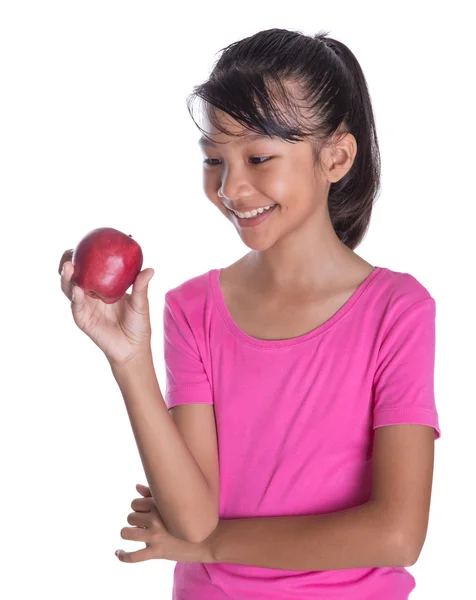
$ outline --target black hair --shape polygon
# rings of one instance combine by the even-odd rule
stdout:
[[[311,138],[315,163],[319,163],[320,148],[329,143],[334,134],[349,132],[355,137],[358,148],[352,167],[344,177],[330,186],[328,200],[329,215],[335,231],[341,241],[351,249],[356,248],[362,240],[369,226],[372,209],[380,188],[380,154],[371,101],[363,72],[353,53],[340,41],[327,37],[329,32],[321,32],[311,37],[300,32],[274,28],[257,33],[223,48],[207,81],[194,87],[187,101],[188,110],[198,128],[205,133],[193,117],[193,101],[201,98],[206,104],[205,109],[212,123],[220,131],[227,133],[214,118],[216,108],[228,114],[248,130],[294,142]],[[294,88],[285,84],[297,84]]]

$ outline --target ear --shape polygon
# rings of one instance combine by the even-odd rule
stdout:
[[[334,183],[343,178],[351,168],[357,153],[357,143],[355,137],[351,133],[336,134],[337,137],[328,150],[328,154],[326,164],[326,175],[329,182]]]

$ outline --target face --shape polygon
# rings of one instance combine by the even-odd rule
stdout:
[[[220,132],[207,118],[204,128],[213,144],[201,145],[203,156],[203,185],[206,196],[235,227],[245,245],[254,250],[265,250],[281,239],[307,228],[315,236],[319,222],[326,218],[328,190],[331,182],[341,177],[337,171],[331,172],[314,164],[311,143],[307,141],[292,143],[276,138],[257,137],[223,112],[216,115],[222,127],[234,134],[245,134],[242,138]],[[320,157],[325,161],[328,157],[324,148]]]

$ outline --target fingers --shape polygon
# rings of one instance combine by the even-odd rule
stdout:
[[[149,512],[155,508],[155,501],[151,498],[138,498],[133,500],[131,504],[131,508],[138,512]]]
[[[66,261],[72,261],[72,257],[73,255],[74,249],[69,249],[64,252],[61,258],[58,270],[58,272],[61,276],[63,265]]]
[[[137,491],[143,495],[143,496],[147,496],[152,497],[152,495],[149,487],[141,484],[137,484],[136,487]]]
[[[146,528],[150,523],[151,519],[151,515],[147,513],[141,512],[134,512],[129,514],[127,518],[127,522],[131,525],[136,526],[142,528]]]
[[[67,298],[71,301],[72,299],[72,286],[71,279],[73,275],[74,271],[74,266],[71,261],[67,261],[63,263],[61,277],[61,288]]]
[[[72,301],[72,288],[71,279],[73,275],[74,271],[74,266],[72,263],[72,256],[75,249],[69,249],[64,252],[61,258],[59,265],[58,271],[61,277],[61,288],[63,292],[70,301]]]
[[[61,288],[63,292],[70,301],[73,312],[76,322],[78,322],[84,310],[83,302],[85,295],[83,290],[77,284],[74,287],[71,280],[74,272],[74,265],[69,261],[63,262],[63,269],[61,277]],[[73,289],[74,291],[74,297],[73,294]]]

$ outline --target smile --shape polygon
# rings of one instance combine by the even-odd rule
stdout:
[[[276,204],[272,205],[268,205],[257,209],[253,209],[252,211],[239,212],[232,210],[234,209],[230,209],[236,216],[242,219],[247,219],[254,218],[265,211],[267,211],[274,207]]]

